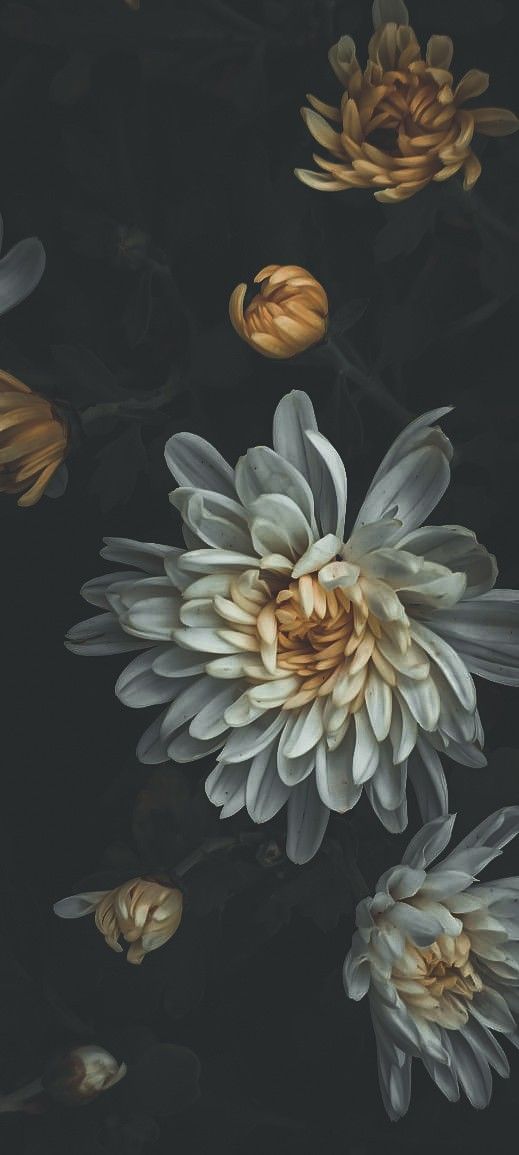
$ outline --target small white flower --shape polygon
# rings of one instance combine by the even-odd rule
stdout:
[[[462,1089],[475,1108],[487,1107],[492,1091],[491,1068],[505,1078],[509,1073],[509,1063],[493,1032],[503,1033],[517,1048],[519,1039],[515,1017],[519,1012],[519,876],[480,884],[475,877],[519,831],[519,806],[501,809],[484,821],[441,862],[427,870],[449,843],[455,816],[440,817],[426,824],[412,839],[399,866],[389,869],[377,880],[375,897],[363,899],[356,910],[357,927],[342,972],[348,997],[359,1001],[368,991],[377,1047],[379,1079],[384,1105],[392,1121],[406,1114],[410,1102],[412,1057],[421,1059],[433,1080],[448,1099],[456,1101]]]
[[[189,762],[219,750],[216,767],[207,779],[207,794],[227,818],[245,806],[254,822],[266,822],[288,802],[287,854],[295,863],[309,860],[320,845],[331,809],[342,813],[354,807],[364,787],[378,817],[390,831],[401,831],[407,825],[406,782],[409,773],[425,821],[447,811],[447,788],[439,752],[469,766],[485,766],[482,731],[471,672],[501,683],[519,684],[519,593],[493,589],[498,569],[494,559],[467,529],[454,525],[421,527],[449,485],[452,445],[435,422],[450,410],[440,408],[413,421],[397,438],[378,470],[349,535],[345,536],[347,477],[338,453],[318,429],[312,405],[305,393],[293,392],[280,402],[274,418],[273,450],[262,445],[249,450],[233,470],[210,444],[190,433],[175,434],[166,445],[166,461],[180,484],[170,498],[183,517],[186,549],[108,538],[102,554],[127,568],[86,583],[84,598],[106,612],[76,626],[67,637],[70,650],[87,656],[144,650],[119,676],[115,693],[133,708],[165,703],[165,709],[141,738],[137,754],[144,763]]]

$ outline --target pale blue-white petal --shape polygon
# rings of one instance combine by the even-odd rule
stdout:
[[[231,467],[211,444],[199,436],[189,432],[182,432],[173,435],[165,444],[165,458],[169,469],[180,485],[215,491],[235,499],[234,472]]]

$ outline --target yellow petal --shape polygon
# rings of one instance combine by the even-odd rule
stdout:
[[[511,134],[515,132],[519,129],[519,120],[512,111],[500,108],[483,108],[479,109],[471,109],[471,115],[473,116],[477,131],[485,135],[499,137],[503,137]]]

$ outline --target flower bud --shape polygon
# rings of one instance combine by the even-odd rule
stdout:
[[[182,919],[183,897],[180,889],[168,887],[154,881],[136,878],[110,891],[88,892],[63,899],[54,905],[55,913],[64,918],[77,918],[94,912],[96,926],[103,935],[108,946],[116,952],[123,952],[118,938],[123,937],[126,942],[131,944],[127,953],[128,962],[139,965],[146,954],[162,946],[176,933]]]
[[[124,1063],[119,1063],[108,1051],[97,1045],[87,1045],[77,1047],[52,1059],[47,1063],[42,1079],[43,1088],[52,1099],[70,1106],[80,1106],[90,1101],[119,1082],[126,1074],[127,1069]]]
[[[268,357],[280,359],[289,358],[320,342],[325,336],[327,327],[328,305],[326,293],[318,281],[304,268],[294,265],[285,266],[269,265],[262,269],[253,280],[260,285],[260,290],[244,310],[244,304],[247,288],[246,284],[238,284],[231,295],[229,305],[230,319],[237,333],[257,351]]]
[[[26,508],[38,502],[53,477],[63,462],[69,447],[69,426],[49,400],[32,391],[29,387],[8,373],[0,370],[0,493],[19,494],[18,505]]]

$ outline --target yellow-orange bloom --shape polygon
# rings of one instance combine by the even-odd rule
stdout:
[[[64,459],[68,450],[69,430],[66,422],[58,413],[50,401],[34,392],[27,386],[13,376],[0,370],[0,493],[19,494],[18,505],[24,507],[34,505],[41,497],[46,487]]]
[[[183,906],[183,898],[181,890],[137,877],[109,891],[85,892],[61,900],[54,905],[55,913],[64,918],[75,918],[94,913],[96,926],[103,935],[108,946],[115,951],[123,952],[118,938],[123,937],[126,942],[131,944],[127,953],[128,962],[139,965],[146,954],[164,945],[176,932],[181,922]]]
[[[308,94],[311,108],[302,108],[303,118],[313,138],[333,155],[331,161],[314,154],[314,160],[323,172],[296,169],[296,176],[308,186],[325,191],[339,191],[348,188],[371,188],[378,200],[388,203],[407,199],[433,181],[444,181],[463,169],[465,190],[472,188],[480,175],[481,165],[470,145],[475,131],[490,136],[505,136],[518,130],[519,120],[509,109],[463,107],[466,101],[481,95],[488,88],[489,75],[473,68],[455,86],[450,68],[454,46],[449,36],[433,35],[428,42],[424,60],[414,30],[409,26],[407,10],[402,0],[375,0],[373,11],[375,31],[369,45],[368,64],[363,72],[357,60],[354,40],[344,35],[329,52],[330,64],[345,89],[339,110]],[[329,120],[338,125],[338,130],[330,126]]]
[[[282,266],[269,264],[254,277],[254,283],[260,285],[260,290],[244,311],[244,303],[247,287],[244,283],[237,285],[230,297],[229,307],[230,319],[237,333],[256,350],[268,357],[282,359],[289,358],[320,342],[326,334],[328,313],[328,303],[326,293],[318,281],[305,269],[296,265]]]

